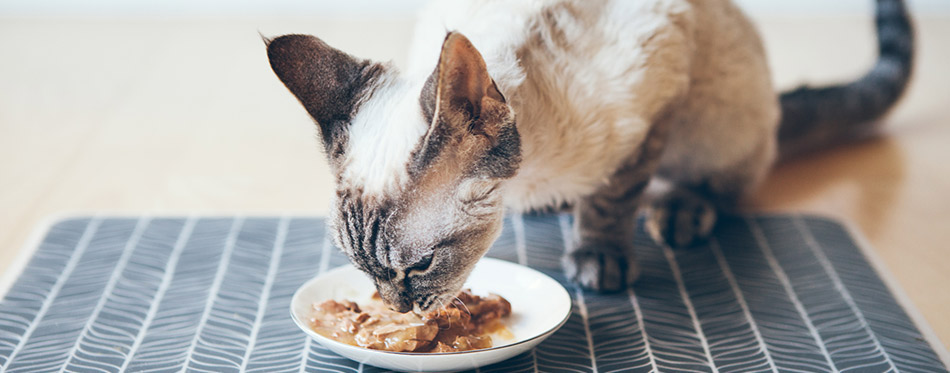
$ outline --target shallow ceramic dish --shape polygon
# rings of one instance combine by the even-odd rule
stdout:
[[[355,361],[392,370],[415,371],[453,371],[471,369],[505,360],[531,349],[561,327],[570,315],[572,302],[568,292],[556,281],[542,273],[530,268],[502,260],[482,258],[476,266],[465,285],[477,295],[495,293],[507,299],[512,304],[512,313],[504,323],[514,338],[506,341],[493,335],[493,348],[453,353],[401,353],[366,349],[342,343],[325,337],[310,329],[308,322],[313,303],[331,299],[340,300],[347,299],[362,303],[368,301],[375,289],[371,281],[361,272],[351,265],[338,268],[311,279],[297,290],[291,301],[291,315],[296,324],[317,342],[334,352]]]

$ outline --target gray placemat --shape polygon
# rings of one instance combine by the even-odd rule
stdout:
[[[724,217],[707,247],[679,251],[659,247],[641,236],[638,248],[644,274],[634,288],[624,293],[605,295],[584,291],[564,280],[559,261],[571,223],[568,216],[514,216],[506,219],[504,233],[488,255],[534,267],[562,282],[574,297],[573,313],[566,325],[531,352],[480,370],[484,372],[541,371],[788,371],[947,372],[946,366],[842,226],[823,218],[788,216]],[[312,342],[291,321],[288,310],[291,295],[306,279],[348,261],[330,242],[322,219],[297,217],[87,218],[64,219],[51,227],[24,270],[0,304],[0,371],[257,371],[379,371],[340,357]]]

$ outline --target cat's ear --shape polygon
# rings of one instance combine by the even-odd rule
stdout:
[[[511,112],[504,97],[489,74],[482,55],[465,36],[457,32],[450,32],[445,38],[437,66],[424,85],[421,97],[423,112],[432,124],[426,136],[426,142],[421,159],[424,163],[441,152],[448,143],[447,139],[455,138],[461,141],[456,151],[463,151],[474,172],[484,176],[503,178],[513,175],[520,161],[520,141]]]
[[[488,73],[486,64],[480,53],[465,36],[457,32],[450,32],[444,40],[438,65],[426,85],[434,85],[436,98],[441,110],[450,110],[466,116],[470,120],[479,118],[484,107],[491,106],[505,103],[505,99]]]
[[[346,141],[347,127],[355,105],[373,78],[381,73],[383,69],[382,65],[366,60],[358,59],[332,47],[316,37],[308,35],[285,35],[272,40],[264,39],[267,46],[267,54],[273,71],[289,90],[296,96],[319,126],[329,156],[337,156],[345,147],[342,143]]]

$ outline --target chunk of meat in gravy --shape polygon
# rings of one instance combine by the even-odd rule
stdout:
[[[467,288],[449,305],[421,316],[411,312],[403,314],[390,310],[374,293],[374,299],[362,307],[353,302],[329,300],[313,306],[313,315],[310,321],[312,329],[322,335],[341,342],[366,348],[402,352],[456,352],[492,347],[492,340],[488,334],[505,329],[499,320],[511,313],[510,302],[495,294],[484,297],[474,296]]]
[[[429,346],[438,331],[438,325],[434,322],[429,322],[412,313],[402,314],[390,310],[379,302],[371,302],[362,309],[354,303],[349,301],[337,302],[332,299],[315,306],[311,324],[314,330],[324,336],[349,344],[372,349],[406,352],[414,352]]]

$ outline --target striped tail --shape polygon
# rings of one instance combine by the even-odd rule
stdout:
[[[785,159],[868,134],[876,128],[875,120],[885,115],[904,93],[912,71],[914,48],[914,33],[904,0],[876,0],[876,26],[878,39],[879,57],[871,71],[856,81],[845,84],[814,88],[805,86],[781,94],[780,100],[783,113],[779,133],[779,143],[780,159]]]

